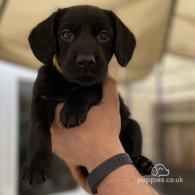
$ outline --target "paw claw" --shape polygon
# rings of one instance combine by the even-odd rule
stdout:
[[[69,123],[68,122],[66,127],[69,129],[70,127]]]
[[[45,182],[47,179],[47,177],[46,176],[42,176],[43,181]]]
[[[77,121],[78,125],[82,124],[78,119]]]

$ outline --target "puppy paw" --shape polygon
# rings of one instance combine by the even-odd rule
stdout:
[[[22,168],[20,175],[21,178],[24,182],[34,186],[44,183],[50,176],[51,171],[51,167],[50,166],[51,162],[46,162],[39,160],[35,161],[31,161],[31,162],[26,161]]]
[[[77,105],[79,104],[75,102],[70,103],[70,102],[66,104],[65,104],[60,113],[60,122],[63,127],[69,128],[77,126],[81,124],[86,120],[87,114],[87,106],[84,104]]]
[[[133,159],[134,162],[136,167],[142,176],[143,175],[150,175],[151,173],[151,171],[154,166],[152,162],[152,161],[147,158],[143,156],[140,155]]]

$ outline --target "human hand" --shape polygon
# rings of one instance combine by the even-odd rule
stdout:
[[[55,119],[53,123],[51,128],[52,146],[52,150],[65,161],[68,165],[75,178],[80,185],[84,186],[82,176],[78,170],[78,166],[86,166],[89,172],[100,164],[107,159],[119,153],[123,153],[124,151],[119,139],[120,126],[120,122],[119,103],[118,94],[115,81],[111,78],[107,78],[104,83],[103,88],[103,96],[101,102],[97,105],[92,107],[89,111],[85,122],[79,126],[72,128],[68,129],[64,129],[59,123],[59,114],[63,104],[59,104],[56,108]]]

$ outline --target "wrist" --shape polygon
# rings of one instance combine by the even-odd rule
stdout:
[[[90,189],[93,194],[97,193],[97,189],[99,185],[102,181],[103,180],[110,174],[120,167],[128,164],[132,164],[133,163],[130,157],[127,153],[122,153],[115,155],[108,159],[97,167],[87,176],[86,181]]]
[[[90,160],[87,163],[87,168],[89,172],[89,173],[102,163],[108,159],[118,154],[122,153],[126,152],[125,151],[119,139],[114,141],[113,140],[109,143],[110,142],[106,142],[106,145],[101,145],[99,144],[94,151],[90,156]]]

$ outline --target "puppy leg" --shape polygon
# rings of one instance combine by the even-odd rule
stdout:
[[[131,157],[136,167],[140,173],[142,175],[146,175],[151,174],[151,170],[153,166],[153,164],[150,160],[145,157],[141,155],[142,140],[142,136],[140,127],[137,122],[130,118],[129,119],[130,113],[128,109],[123,102],[122,98],[120,97],[119,96],[120,102],[120,108],[121,122],[121,126],[120,139],[123,146],[125,150]]]
[[[96,86],[85,88],[80,88],[72,92],[72,93],[69,99],[66,101],[65,102],[60,114],[60,121],[63,127],[69,128],[80,125],[82,123],[86,120],[87,114],[91,106],[96,104],[100,101],[101,95],[101,86],[99,85],[100,86]]]
[[[62,126],[67,128],[71,128],[72,127],[77,126],[82,123],[86,120],[88,109],[89,111],[89,106],[88,102],[80,98],[73,98],[66,102],[64,102],[64,105],[60,113],[60,121]]]
[[[44,101],[39,98],[33,98],[32,104],[31,117],[29,144],[27,158],[23,166],[21,173],[21,178],[26,182],[32,185],[36,185],[45,182],[47,178],[49,178],[50,174],[50,170],[52,155],[50,128],[51,122],[53,121],[55,105],[45,103]]]
[[[153,163],[147,158],[141,155],[141,151],[142,141],[141,131],[139,126],[136,121],[135,121],[131,119],[127,119],[126,121],[122,123],[122,126],[120,134],[120,139],[123,146],[125,150],[131,157],[136,167],[140,173],[142,175],[146,175],[151,174],[151,170],[153,167]]]

